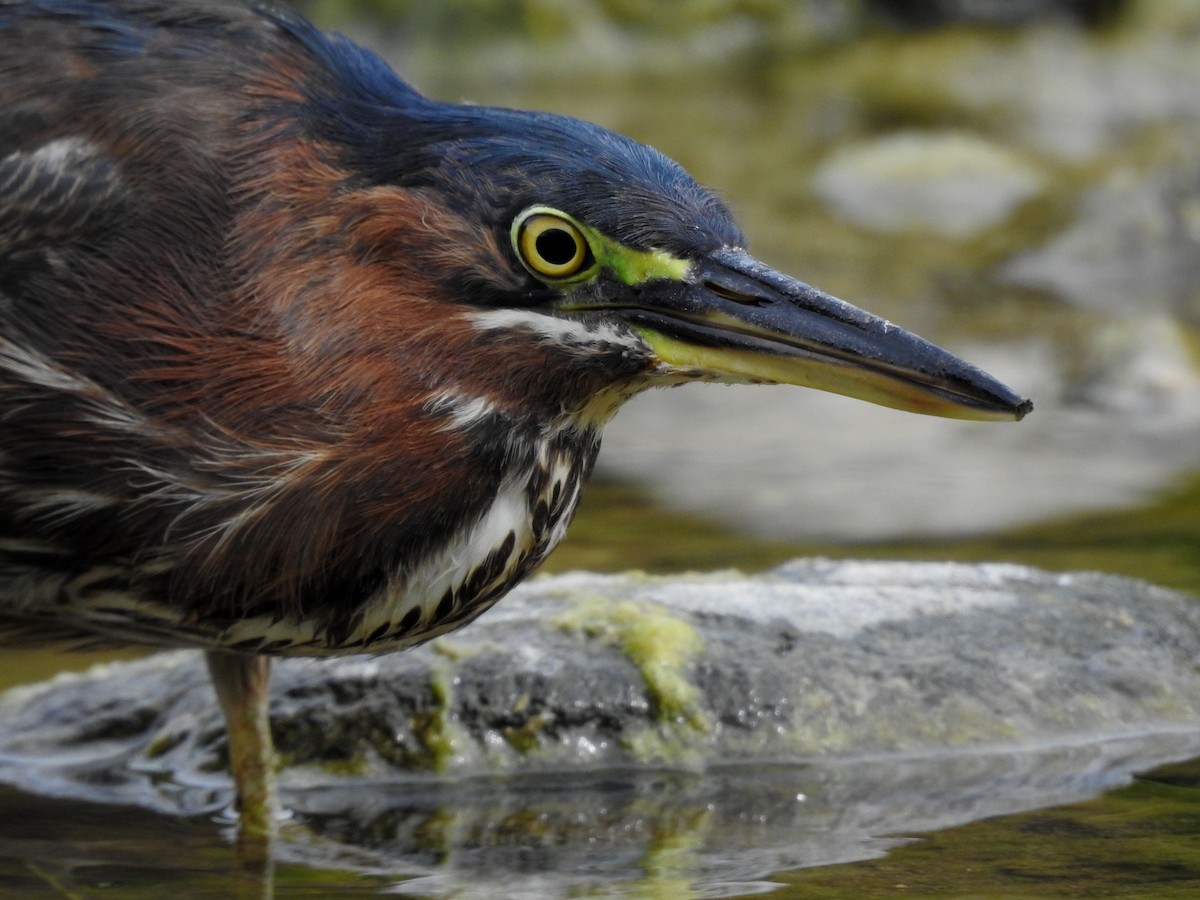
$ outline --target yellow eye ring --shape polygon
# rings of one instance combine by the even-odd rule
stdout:
[[[593,257],[587,240],[578,226],[569,219],[553,210],[542,207],[532,207],[524,212],[514,224],[513,233],[514,247],[523,265],[534,275],[544,279],[557,280],[567,279],[580,274],[593,264]]]

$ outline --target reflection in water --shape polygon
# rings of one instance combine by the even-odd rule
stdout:
[[[871,858],[907,840],[907,836],[996,815],[1081,799],[1128,780],[1133,770],[1200,751],[1199,732],[1153,735],[1022,753],[984,752],[907,758],[873,757],[798,765],[724,767],[699,773],[672,771],[558,775],[431,784],[376,785],[306,793],[295,797],[298,819],[326,841],[352,847],[357,858],[374,858],[377,869],[412,873],[403,892],[440,897],[532,896],[565,897],[624,889],[641,896],[735,896],[769,889],[771,872]]]
[[[993,816],[1081,799],[1129,780],[1130,771],[1200,751],[1200,733],[1169,733],[1021,753],[987,752],[907,758],[873,757],[797,765],[730,766],[703,772],[668,770],[410,782],[293,792],[286,799],[296,814],[273,849],[261,843],[229,848],[210,826],[127,810],[0,792],[0,895],[61,896],[107,889],[122,897],[161,896],[162,885],[185,879],[188,896],[205,895],[257,898],[388,893],[455,898],[531,897],[552,898],[615,893],[676,898],[741,896],[775,889],[772,872],[873,858],[921,833]]]
[[[232,893],[236,900],[271,900],[274,896],[275,849],[273,839],[269,836],[246,834],[239,828],[234,841],[232,883]]]

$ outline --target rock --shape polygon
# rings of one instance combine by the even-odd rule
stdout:
[[[345,777],[391,779],[422,773],[462,776],[663,765],[697,767],[766,759],[775,761],[1052,741],[1200,722],[1200,609],[1185,596],[1102,575],[1054,575],[1009,565],[839,563],[801,560],[754,578],[730,573],[669,578],[575,574],[539,580],[515,592],[476,626],[412,652],[379,658],[283,661],[276,669],[271,717],[288,785],[334,784]],[[220,785],[221,723],[197,653],[173,653],[12,691],[0,703],[0,740],[6,777],[102,790],[105,799],[147,802],[147,772],[169,775],[172,784]]]
[[[1200,72],[1194,4],[1145,4],[1137,17],[1144,22],[1163,16],[1155,26],[1135,29],[1114,40],[1098,40],[1071,28],[1032,28],[1013,34],[1010,41],[978,44],[940,73],[939,84],[976,116],[1004,129],[1005,139],[1013,145],[1072,164],[1095,160],[1112,151],[1118,162],[1134,159],[1140,154],[1128,139],[1149,126],[1179,135],[1185,147],[1200,115],[1200,93],[1193,89]]]
[[[1187,330],[1177,320],[1161,314],[1151,313],[1141,317],[1124,317],[1112,320],[1091,332],[1081,344],[1066,382],[1065,398],[1072,403],[1085,403],[1102,410],[1137,415],[1169,414],[1177,407],[1195,407],[1200,396],[1200,373],[1197,369]]]
[[[1200,753],[1200,608],[1193,599],[1131,580],[1096,574],[1053,574],[1011,565],[916,564],[798,560],[758,577],[726,573],[674,577],[565,575],[527,583],[471,627],[411,652],[379,658],[284,661],[276,667],[271,720],[281,755],[283,801],[308,831],[281,844],[279,859],[418,877],[403,890],[434,896],[517,895],[537,871],[552,877],[539,896],[557,897],[619,884],[645,894],[664,871],[745,894],[772,870],[874,856],[896,841],[879,838],[1082,797],[1127,780],[1133,770]],[[221,721],[198,653],[175,652],[13,690],[0,699],[0,778],[27,790],[181,813],[210,813],[228,803]]]
[[[1200,324],[1200,156],[1143,175],[1121,170],[1084,194],[1075,222],[1043,246],[1020,255],[1003,268],[1002,277],[1014,284],[1050,290],[1081,308],[1117,317],[1175,316],[1194,325]]]
[[[813,187],[818,197],[835,213],[864,228],[882,232],[922,231],[962,240],[1003,222],[1021,204],[1042,189],[1043,176],[1005,149],[970,134],[954,132],[931,133],[905,132],[864,144],[839,149],[814,174]]]

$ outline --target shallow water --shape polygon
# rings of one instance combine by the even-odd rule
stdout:
[[[998,560],[1119,572],[1200,594],[1200,479],[1186,475],[1200,460],[1190,441],[1200,414],[1188,347],[1195,342],[1188,304],[1161,286],[1118,311],[1082,308],[1062,291],[1006,281],[998,273],[1023,251],[1038,248],[1076,220],[1084,192],[1121,172],[1144,173],[1181,164],[1177,146],[1195,125],[1196,113],[1174,86],[1190,83],[1197,32],[1157,25],[1145,14],[1112,33],[1087,35],[1061,28],[867,35],[856,40],[806,35],[767,41],[731,27],[732,51],[711,33],[622,42],[609,29],[587,44],[509,37],[488,47],[409,42],[399,66],[428,91],[443,98],[546,108],[600,121],[658,146],[722,192],[738,211],[757,253],[781,267],[978,359],[1040,402],[1027,424],[998,429],[909,419],[788,391],[678,393],[648,399],[619,420],[605,450],[607,481],[594,485],[569,538],[548,568],[673,571],[734,566],[754,570],[801,553]],[[1093,896],[1105,893],[1193,897],[1200,888],[1200,765],[1195,762],[1164,768],[1095,800],[959,826],[908,842],[908,831],[875,834],[882,859],[809,869],[759,871],[738,884],[697,883],[696,839],[705,829],[705,805],[665,811],[647,792],[643,827],[658,830],[621,889],[638,896],[731,896],[776,886],[775,896]],[[235,862],[227,822],[181,821],[144,812],[50,799],[0,790],[0,896],[229,896]],[[876,232],[836,217],[813,193],[812,174],[839,147],[908,130],[969,129],[1018,153],[1043,179],[1043,189],[1004,221],[965,238],[914,231]],[[325,865],[278,863],[272,875],[278,897],[355,896],[404,891],[401,874],[374,872],[369,861],[338,858]],[[1145,357],[1175,358],[1127,337],[1141,310],[1166,304],[1171,335],[1184,344],[1184,364],[1146,374]],[[0,685],[35,681],[86,659],[32,652],[5,654]],[[533,835],[554,836],[516,810],[504,823],[523,838],[495,848],[517,869]],[[428,811],[419,825],[436,866],[440,832],[460,822],[449,805]],[[529,860],[529,896],[556,896],[570,888]],[[253,875],[234,886],[245,897],[263,893]],[[1102,334],[1133,350],[1108,355]]]

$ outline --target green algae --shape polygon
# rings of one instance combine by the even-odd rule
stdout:
[[[369,773],[370,765],[367,755],[360,752],[356,752],[339,759],[332,759],[322,760],[321,769],[330,775],[350,778],[363,776]]]
[[[527,718],[518,726],[510,726],[502,729],[502,736],[507,743],[520,754],[527,756],[534,753],[541,748],[543,735],[551,720],[543,714],[536,714]]]
[[[144,753],[147,759],[155,759],[165,755],[178,746],[185,740],[187,734],[180,732],[157,735],[145,748]]]
[[[453,689],[450,675],[445,672],[435,672],[430,682],[434,702],[427,709],[415,714],[411,721],[412,732],[423,749],[423,766],[438,772],[445,771],[457,748],[453,724],[451,720],[453,701]]]
[[[631,885],[637,892],[637,896],[653,900],[672,900],[693,895],[694,873],[703,861],[705,839],[713,827],[711,811],[691,809],[672,818],[666,825],[655,830],[640,864],[643,871],[642,877]],[[655,814],[657,810],[651,809],[647,813]]]
[[[627,600],[614,603],[602,596],[580,599],[573,609],[552,621],[551,625],[568,633],[603,642],[619,650],[636,666],[642,677],[658,724],[625,736],[622,743],[640,760],[684,764],[696,762],[695,741],[710,731],[712,726],[700,702],[700,690],[688,679],[692,661],[703,651],[703,641],[692,626],[657,604]]]

